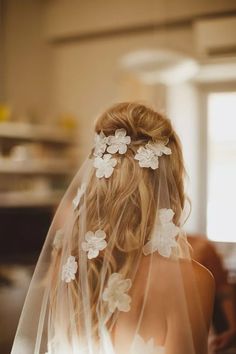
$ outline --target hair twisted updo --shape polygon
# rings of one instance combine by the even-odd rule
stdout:
[[[141,104],[135,103],[123,102],[114,105],[103,113],[98,119],[95,128],[96,132],[100,132],[101,130],[107,135],[114,134],[115,129],[123,128],[127,131],[127,135],[131,136],[132,141],[137,141],[142,140],[143,142],[147,142],[151,139],[155,141],[156,140],[163,140],[163,138],[170,138],[173,133],[172,126],[170,120],[148,107]]]
[[[162,159],[166,159],[167,163],[167,169],[169,169],[173,175],[178,192],[178,198],[181,203],[181,207],[183,208],[185,199],[184,190],[184,185],[183,181],[185,173],[182,152],[182,147],[178,136],[172,126],[170,119],[149,107],[143,104],[132,102],[122,102],[113,105],[97,118],[95,130],[98,134],[102,130],[106,136],[113,135],[116,129],[124,128],[129,136],[131,137],[131,143],[127,148],[132,151],[132,159],[136,151],[138,146],[143,146],[151,140],[154,142],[168,142],[167,146],[171,149],[172,153],[168,156],[162,156]],[[130,156],[130,150],[126,156]],[[167,171],[167,179],[168,177],[168,170]]]

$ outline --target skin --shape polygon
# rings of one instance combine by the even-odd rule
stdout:
[[[145,304],[141,325],[138,332],[146,342],[153,337],[156,345],[165,346],[165,354],[207,354],[207,341],[209,328],[211,320],[214,297],[215,286],[212,274],[205,268],[195,261],[182,260],[172,261],[156,254],[152,256],[143,257],[138,273],[130,294],[132,298],[132,306],[129,312],[120,315],[113,333],[113,337],[115,342],[116,353],[121,354],[128,353],[130,345],[137,325],[143,302],[145,298],[145,289],[149,282],[149,289]]]
[[[193,249],[193,253],[192,257],[211,271],[214,276],[216,284],[216,296],[220,299],[220,303],[228,323],[228,329],[225,331],[217,335],[215,335],[210,344],[211,349],[216,352],[221,350],[227,348],[236,343],[236,312],[234,300],[234,293],[232,285],[227,283],[227,273],[224,268],[222,262],[221,258],[217,252],[213,244],[207,240],[204,236],[195,235],[193,236],[188,236],[188,240],[191,245]]]

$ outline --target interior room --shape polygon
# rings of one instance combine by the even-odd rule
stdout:
[[[211,332],[218,334],[227,333],[225,344],[216,352],[224,354],[236,353],[236,233],[235,229],[236,165],[236,2],[232,0],[132,0],[109,1],[49,0],[0,0],[0,231],[1,238],[0,257],[0,354],[9,354],[11,349],[24,301],[33,272],[55,212],[74,175],[90,152],[93,145],[94,121],[99,114],[116,102],[135,101],[148,105],[168,116],[181,140],[187,176],[185,182],[186,193],[191,201],[191,213],[184,226],[193,249],[193,257],[212,272],[216,282],[216,297]]]

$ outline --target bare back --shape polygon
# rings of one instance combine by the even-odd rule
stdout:
[[[170,260],[155,254],[150,263],[150,258],[144,257],[140,265],[132,293],[132,304],[130,313],[123,313],[119,318],[114,333],[115,346],[117,354],[130,353],[130,338],[134,338],[134,331],[136,328],[136,335],[140,336],[145,343],[149,343],[152,338],[156,347],[161,349],[154,353],[177,354],[193,354],[191,353],[203,354],[207,354],[207,339],[213,305],[214,293],[214,281],[213,277],[209,271],[198,263],[194,261],[182,260]],[[140,320],[140,324],[137,331],[137,325]]]

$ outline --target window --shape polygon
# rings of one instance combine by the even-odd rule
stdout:
[[[207,234],[210,239],[215,241],[236,242],[236,92],[209,93],[207,100],[207,154],[208,158],[207,171]]]

